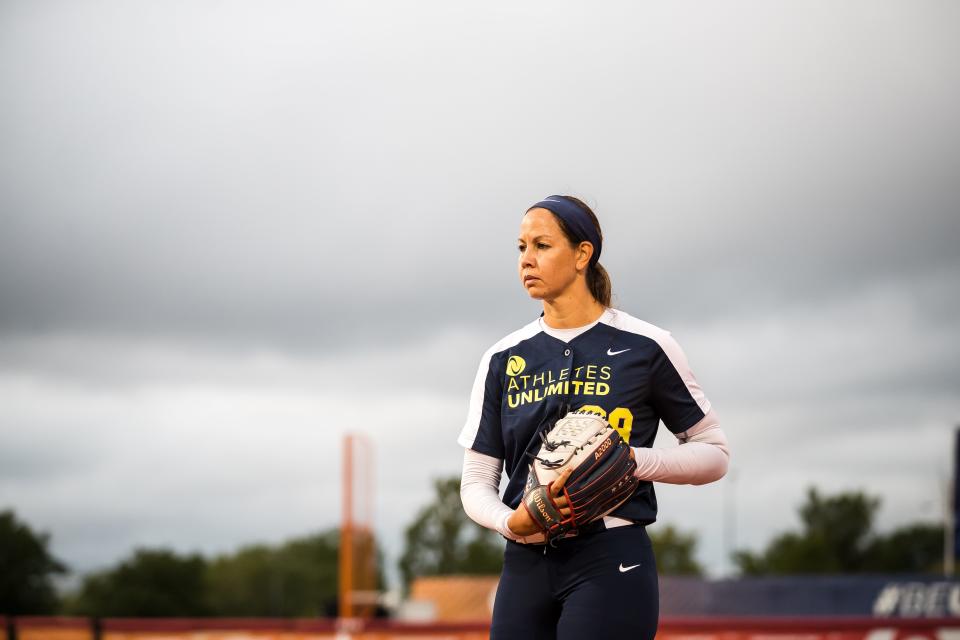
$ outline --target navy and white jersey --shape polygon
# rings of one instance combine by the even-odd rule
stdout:
[[[607,309],[596,324],[567,342],[547,333],[538,319],[499,341],[483,355],[473,388],[467,419],[458,440],[462,446],[503,460],[508,481],[503,500],[511,509],[519,506],[530,462],[526,452],[536,453],[541,443],[538,433],[549,428],[568,411],[586,408],[602,412],[610,423],[632,447],[651,447],[660,422],[678,436],[702,419],[711,407],[690,369],[683,351],[668,331],[617,310]],[[649,525],[656,519],[657,505],[652,482],[642,480],[632,499],[610,515]]]

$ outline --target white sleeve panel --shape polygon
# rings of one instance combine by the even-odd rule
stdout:
[[[678,343],[668,331],[664,331],[662,336],[652,336],[663,350],[681,378],[690,394],[705,415],[710,412],[711,406],[691,369],[686,356]]]
[[[541,330],[538,321],[534,321],[503,338],[486,351],[481,359],[472,389],[466,420],[458,438],[458,444],[468,449],[473,447],[481,424],[485,399],[486,383],[491,360],[494,354],[499,353],[516,345],[520,342],[537,334]]]
[[[491,357],[494,352],[492,347],[482,357],[473,385],[469,402],[467,418],[458,438],[458,444],[468,449],[473,446],[480,427],[483,408],[486,382]]]
[[[542,534],[524,537],[515,535],[509,528],[507,522],[514,510],[502,502],[499,496],[499,484],[503,466],[503,460],[482,454],[467,448],[464,454],[460,493],[465,512],[473,520],[486,528],[491,529],[512,540],[523,543],[541,541]]]
[[[693,373],[686,356],[679,344],[669,331],[619,310],[612,310],[610,324],[616,328],[650,338],[658,344],[680,376],[692,397],[705,415],[710,411],[711,405]]]
[[[642,447],[633,449],[638,466],[635,474],[639,479],[676,484],[702,485],[718,480],[724,476],[728,468],[729,456],[729,446],[724,433],[720,427],[715,415],[712,411],[684,434],[678,434],[679,446],[667,449],[655,449]]]

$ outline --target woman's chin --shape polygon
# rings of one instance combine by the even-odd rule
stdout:
[[[528,294],[532,299],[541,300],[544,298],[544,293],[541,288],[535,285],[525,287]]]

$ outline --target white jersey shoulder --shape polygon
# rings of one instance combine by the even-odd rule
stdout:
[[[485,385],[491,359],[493,355],[509,349],[523,341],[534,336],[542,331],[538,319],[503,337],[489,348],[482,356],[471,393],[467,417],[457,442],[462,446],[468,448],[472,447],[480,425],[484,401]]]
[[[512,332],[503,338],[499,340],[484,353],[483,359],[489,364],[489,360],[493,354],[498,353],[511,348],[521,342],[534,336],[542,331],[538,318],[517,330]],[[481,361],[481,367],[485,372],[485,368]]]
[[[658,326],[635,317],[623,311],[610,308],[601,318],[601,322],[620,330],[648,337],[654,340],[661,345],[665,342],[673,340],[671,332]]]

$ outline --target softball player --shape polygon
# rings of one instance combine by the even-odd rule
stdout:
[[[479,524],[499,532],[508,540],[493,613],[491,639],[549,639],[654,638],[658,617],[658,589],[655,562],[645,526],[656,520],[657,504],[652,481],[702,485],[725,475],[729,456],[725,436],[682,351],[669,332],[610,307],[610,279],[599,261],[603,237],[596,216],[580,199],[552,195],[528,209],[521,222],[519,241],[519,276],[530,297],[543,301],[542,316],[497,342],[482,357],[459,442],[465,448],[461,494],[466,513]],[[545,546],[541,532],[520,503],[528,470],[528,453],[536,453],[541,442],[537,434],[571,410],[583,408],[601,412],[633,449],[641,483],[631,499],[603,520],[581,528],[578,535]],[[676,436],[681,446],[665,449],[651,449],[660,420]],[[498,490],[504,469],[509,479],[501,501]],[[553,487],[557,505],[567,508],[558,486]]]

